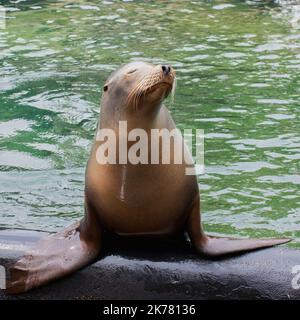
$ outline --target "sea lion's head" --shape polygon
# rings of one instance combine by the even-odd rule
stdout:
[[[111,75],[105,83],[103,87],[102,104],[118,110],[122,109],[128,112],[148,113],[150,111],[155,110],[160,106],[162,102],[171,92],[175,85],[175,71],[168,65],[154,65],[150,63],[140,62],[132,62],[122,66],[114,72]]]

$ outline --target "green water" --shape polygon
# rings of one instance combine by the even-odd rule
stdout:
[[[8,9],[6,29],[0,29],[0,227],[57,230],[83,215],[84,171],[99,112],[99,104],[102,84],[113,69],[122,63],[139,59],[157,63],[168,62],[177,70],[178,86],[174,103],[166,102],[179,128],[200,128],[205,130],[205,174],[199,177],[204,225],[208,232],[223,235],[264,237],[275,236],[287,236],[295,238],[293,245],[300,247],[300,175],[299,171],[300,149],[300,26],[294,6],[284,7],[265,1],[223,1],[75,1],[35,1],[0,1]]]

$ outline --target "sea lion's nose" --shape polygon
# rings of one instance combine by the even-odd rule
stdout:
[[[171,69],[169,65],[162,65],[162,69],[164,74],[167,75],[170,73]]]

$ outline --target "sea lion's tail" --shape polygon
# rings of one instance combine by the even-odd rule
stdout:
[[[92,262],[99,254],[101,243],[100,239],[86,239],[82,234],[80,221],[64,229],[58,233],[48,236],[41,240],[28,252],[9,269],[9,278],[6,291],[9,294],[16,294],[25,292],[33,288],[40,286],[67,275],[79,269]],[[100,238],[100,230],[98,233]]]
[[[230,238],[214,237],[206,236],[204,241],[201,241],[201,244],[195,245],[197,251],[202,255],[210,257],[217,257],[226,255],[235,254],[266,248],[286,243],[291,241],[291,239],[284,238],[282,239],[240,239]]]

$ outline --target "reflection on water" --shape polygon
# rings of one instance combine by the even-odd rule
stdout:
[[[283,19],[289,22],[292,28],[299,29],[300,29],[300,1],[298,0],[275,0],[275,2],[281,6],[281,10],[280,11],[276,10],[274,13],[274,17],[276,17],[280,19]]]
[[[299,122],[300,112],[299,84],[300,54],[300,31],[290,23],[285,6],[267,1],[161,1],[157,2],[123,1],[81,1],[76,2],[64,1],[12,1],[3,1],[8,11],[7,29],[0,31],[0,226],[50,230],[56,230],[83,214],[84,169],[97,121],[102,86],[109,73],[122,63],[132,60],[144,60],[156,63],[168,62],[177,70],[178,87],[174,104],[169,104],[172,115],[180,128],[202,128],[206,134],[205,155],[206,173],[198,178],[202,195],[202,211],[206,229],[212,233],[245,236],[290,236],[300,240],[300,174],[299,170],[300,148]]]

